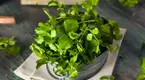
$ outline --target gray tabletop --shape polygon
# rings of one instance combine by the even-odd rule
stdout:
[[[140,57],[144,55],[145,52],[140,51],[142,43],[143,42],[145,41],[145,4],[144,0],[141,1],[138,5],[133,8],[127,8],[123,7],[116,1],[101,0],[100,0],[100,4],[97,8],[99,14],[107,19],[115,20],[116,21],[120,24],[122,28],[126,28],[127,32],[124,39],[119,53],[124,53],[124,54],[123,58],[119,58],[115,67],[114,73],[116,80],[136,80],[136,78],[137,74],[141,73],[140,66]],[[35,37],[34,31],[35,27],[37,27],[38,22],[43,21],[45,21],[47,18],[43,12],[41,8],[45,6],[22,6],[20,5],[18,0],[14,1],[12,1],[1,4],[0,5],[0,15],[13,16],[15,16],[17,23],[18,24],[12,25],[0,25],[0,36],[6,36],[10,37],[14,36],[18,41],[21,47],[21,54],[18,56],[11,57],[5,56],[0,56],[0,65],[1,63],[0,70],[0,80],[21,80],[20,78],[16,76],[13,72],[31,53],[29,49],[29,45],[33,42],[33,37]],[[55,8],[49,8],[50,12],[54,14],[54,15],[58,13],[53,9]]]

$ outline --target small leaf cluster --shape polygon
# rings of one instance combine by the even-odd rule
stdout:
[[[137,4],[138,4],[139,1],[137,0],[119,0],[120,3],[124,6],[129,7],[133,7]]]
[[[142,58],[141,61],[141,66],[140,66],[143,73],[142,73],[137,76],[137,80],[144,80],[145,78],[145,58]]]
[[[87,64],[91,63],[93,59],[94,59],[106,50],[108,49],[109,51],[113,52],[119,49],[119,45],[112,45],[114,39],[115,40],[119,40],[123,37],[120,33],[119,24],[114,21],[110,20],[107,20],[98,15],[97,11],[95,9],[95,5],[96,7],[99,1],[100,0],[88,0],[84,2],[79,6],[77,4],[73,5],[69,8],[68,8],[64,5],[61,3],[59,3],[55,0],[48,2],[48,6],[53,6],[57,7],[58,13],[59,11],[58,16],[52,16],[47,8],[43,8],[44,12],[48,17],[48,21],[44,22],[40,22],[35,30],[37,37],[36,36],[35,41],[30,47],[30,49],[40,58],[37,62],[37,66],[36,67],[37,69],[41,66],[48,63],[54,64],[55,62],[57,69],[56,74],[69,74],[69,78],[74,78],[78,76],[78,71],[82,68],[81,64]]]
[[[102,80],[115,80],[114,76],[103,76],[99,79]]]
[[[4,37],[0,37],[0,50],[1,50],[5,52],[10,55],[18,55],[20,52],[20,45],[19,47],[16,43],[16,40],[12,38]]]

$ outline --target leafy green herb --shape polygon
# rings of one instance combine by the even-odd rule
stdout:
[[[12,38],[4,37],[0,37],[0,50],[2,50],[8,54],[11,55],[18,55],[20,52],[20,45],[19,47],[16,43],[16,40]]]
[[[73,44],[72,40],[66,35],[64,34],[63,36],[58,39],[58,42],[61,49],[67,49],[71,48],[71,47]]]
[[[95,27],[92,31],[91,29],[92,34],[98,34],[99,32],[100,31],[96,28]]]
[[[90,41],[92,40],[92,34],[90,32],[87,36],[87,40]]]
[[[37,60],[36,64],[37,63],[36,69],[37,69],[41,66],[47,63],[45,59],[41,59]]]
[[[68,19],[64,21],[64,27],[66,32],[71,32],[72,31],[76,32],[76,31],[78,28],[78,21],[76,20],[70,19]]]
[[[57,61],[56,68],[57,66],[56,74],[59,74],[64,75],[68,73],[70,78],[74,78],[77,77],[82,64],[89,64],[97,55],[101,54],[106,50],[112,51],[116,51],[120,48],[119,47],[118,45],[111,45],[113,44],[113,40],[119,40],[123,37],[120,33],[119,24],[114,21],[110,20],[107,20],[102,17],[98,15],[97,11],[93,8],[98,5],[99,0],[87,0],[80,5],[82,6],[77,5],[73,5],[69,8],[65,8],[67,7],[61,3],[59,3],[55,0],[53,0],[48,3],[48,6],[53,6],[57,7],[58,13],[59,11],[58,16],[52,16],[47,8],[43,8],[44,13],[48,16],[49,19],[45,22],[40,22],[35,30],[35,32],[37,35],[36,39],[35,37],[35,41],[30,47],[30,48],[33,52],[36,55],[40,58],[37,62],[37,64],[36,68],[38,68],[43,65],[48,63],[49,61],[52,65],[53,64]]]
[[[79,36],[80,35],[72,31],[70,32],[69,33],[69,37],[73,40],[78,38]]]
[[[49,6],[58,6],[58,2],[55,0],[53,0],[49,2],[48,5]]]
[[[122,5],[124,6],[133,7],[137,4],[138,4],[138,0],[119,0]]]

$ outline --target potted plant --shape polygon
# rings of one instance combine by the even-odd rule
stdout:
[[[113,40],[119,40],[123,37],[120,33],[119,24],[114,21],[110,20],[107,20],[102,17],[98,15],[97,11],[95,10],[95,6],[97,6],[98,2],[98,0],[88,0],[79,5],[78,4],[70,6],[69,8],[62,4],[63,3],[58,3],[57,1],[53,0],[48,3],[48,6],[56,6],[58,11],[58,16],[52,16],[49,11],[45,8],[43,9],[45,13],[49,18],[48,21],[44,22],[40,22],[35,30],[37,37],[36,36],[35,41],[30,47],[30,48],[33,52],[36,55],[41,59],[37,60],[37,64],[36,68],[38,69],[40,66],[45,65],[47,64],[48,70],[53,76],[57,78],[61,78],[61,79],[65,77],[78,79],[79,80],[85,79],[90,77],[95,73],[102,67],[106,60],[109,52],[114,52],[118,50],[120,46],[113,44]]]

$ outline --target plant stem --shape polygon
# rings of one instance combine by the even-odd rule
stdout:
[[[58,17],[57,20],[61,19],[65,19],[70,17]]]
[[[78,22],[80,23],[78,24],[83,23],[95,22],[95,20],[86,20],[88,21]]]
[[[88,27],[84,30],[85,31],[81,33],[81,37],[80,37],[79,41],[82,39],[88,28]]]
[[[99,41],[94,34],[94,38],[99,42]]]

